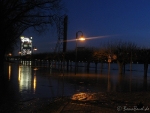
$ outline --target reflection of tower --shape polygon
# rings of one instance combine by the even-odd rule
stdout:
[[[20,91],[27,90],[31,90],[32,81],[31,70],[31,66],[19,66],[18,79],[19,81]]]
[[[20,44],[21,48],[20,46],[21,53],[21,56],[27,55],[31,55],[32,53],[32,37],[29,38],[27,37],[22,36],[20,37],[21,41],[21,46]]]

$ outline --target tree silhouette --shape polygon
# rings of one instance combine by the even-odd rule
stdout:
[[[40,32],[44,30],[48,27],[48,25],[52,24],[61,9],[62,9],[61,4],[61,0],[12,0],[1,0],[0,3],[0,12],[1,16],[0,23],[0,36],[2,40],[0,43],[1,47],[0,48],[1,53],[0,60],[1,58],[0,65],[1,66],[3,66],[3,62],[5,57],[6,52],[7,52],[12,49],[19,39],[19,36],[27,29],[31,27],[33,27],[36,31]]]
[[[98,64],[96,63],[101,62],[101,71],[102,73],[103,63],[108,57],[108,53],[107,49],[103,47],[102,49],[102,47],[99,49],[95,49],[93,53],[93,57],[95,61],[96,67],[97,65]]]
[[[110,51],[110,54],[111,58],[116,59],[119,67],[119,74],[122,74],[123,72],[123,66],[125,71],[125,65],[126,63],[130,63],[132,59],[136,57],[134,57],[135,54],[134,53],[137,49],[137,48],[136,44],[135,44],[131,42],[127,42],[117,41],[119,42],[115,41],[117,42],[112,42],[108,44],[108,51]],[[115,58],[113,57],[116,56]]]
[[[134,43],[130,42],[121,42],[116,45],[116,49],[114,53],[115,55],[116,53],[117,58],[117,62],[119,66],[119,73],[122,74],[123,70],[123,65],[124,67],[124,72],[125,70],[125,64],[133,62],[132,61],[134,57],[135,59],[134,55],[134,51],[138,48],[137,47]]]
[[[148,67],[148,65],[150,61],[150,49],[148,48],[139,48],[136,52],[137,57],[138,61],[139,61],[144,64],[144,76],[147,77]]]

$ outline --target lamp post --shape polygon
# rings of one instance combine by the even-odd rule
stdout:
[[[83,32],[82,31],[78,31],[77,33],[76,31],[76,51],[75,64],[75,73],[76,75],[77,67],[77,40],[84,41],[85,39],[83,36]],[[78,34],[81,33],[81,37],[79,38],[78,39]]]

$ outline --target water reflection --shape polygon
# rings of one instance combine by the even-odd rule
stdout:
[[[18,80],[20,83],[21,73],[21,66],[19,66],[18,73]]]
[[[8,71],[8,78],[10,81],[11,77],[12,67],[10,63],[9,62]]]
[[[132,90],[132,71],[130,71],[130,93]]]
[[[30,61],[21,61],[20,63],[24,65],[32,66],[31,65],[32,62]]]
[[[126,72],[125,74],[121,75],[118,74],[118,71],[113,70],[105,71],[102,73],[95,73],[90,72],[88,73],[80,71],[75,75],[74,70],[71,72],[65,73],[64,71],[64,75],[61,74],[52,68],[48,67],[44,67],[38,66],[38,68],[33,67],[35,66],[25,65],[19,65],[19,66],[15,64],[7,64],[7,71],[8,75],[7,76],[11,82],[8,83],[12,85],[16,85],[12,83],[20,83],[18,84],[17,85],[17,92],[25,94],[25,93],[30,94],[35,96],[39,96],[46,97],[44,96],[51,97],[55,97],[64,95],[65,96],[72,96],[70,95],[81,93],[82,96],[86,94],[82,94],[84,93],[89,93],[85,95],[87,95],[98,92],[125,92],[146,91],[150,91],[150,87],[149,89],[150,83],[150,79],[148,75],[145,79],[140,72],[135,72],[129,73],[131,72]]]
[[[34,75],[33,86],[34,92],[35,94],[36,88],[36,81],[37,83],[36,79],[36,75]]]
[[[36,91],[37,78],[36,77],[36,71],[39,69],[37,68],[32,69],[34,70],[34,76],[33,81],[33,85],[34,95]]]
[[[108,80],[107,91],[110,92],[111,84],[110,78],[110,74],[108,74]]]
[[[27,90],[25,91],[29,90],[28,91],[31,90],[32,82],[32,73],[31,66],[19,66],[18,78],[19,82],[19,90],[20,92],[24,90]]]
[[[148,87],[147,89],[147,78],[148,77],[144,76],[143,81],[143,87],[144,91],[147,91]]]

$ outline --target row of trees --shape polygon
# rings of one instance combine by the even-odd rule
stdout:
[[[144,76],[147,76],[148,66],[148,65],[150,62],[150,50],[149,48],[139,47],[135,44],[131,42],[124,42],[120,41],[116,42],[110,42],[106,43],[102,46],[99,48],[85,48],[81,50],[79,48],[77,51],[77,61],[80,61],[87,62],[87,67],[89,67],[90,63],[94,61],[96,66],[99,63],[103,64],[105,62],[112,62],[112,61],[117,63],[119,68],[119,73],[123,73],[123,69],[125,69],[125,65],[128,64],[132,64],[132,62],[138,62],[143,64],[144,66]],[[34,54],[33,58],[35,59],[50,60],[48,61],[55,60],[59,60],[63,61],[64,60],[68,62],[70,61],[74,61],[74,63],[76,58],[76,54],[75,50],[69,50],[71,51],[67,51],[65,54],[59,53],[60,54],[48,53]],[[132,69],[132,68],[133,67],[129,68]]]

